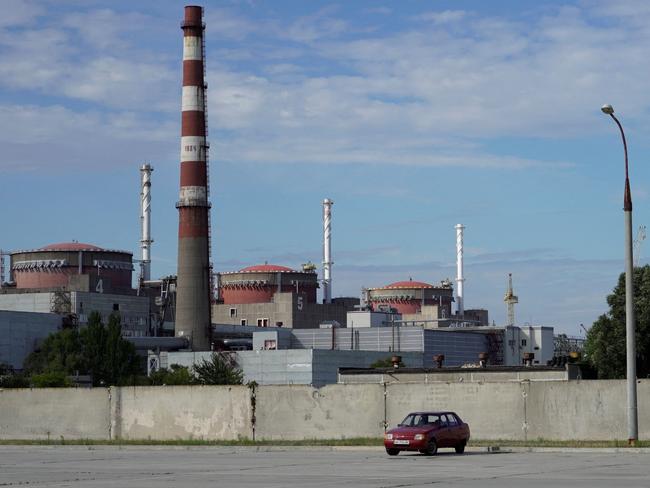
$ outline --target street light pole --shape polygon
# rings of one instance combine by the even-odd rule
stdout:
[[[633,249],[632,226],[632,202],[628,170],[628,156],[625,135],[621,124],[614,114],[614,108],[610,105],[605,105],[600,109],[615,121],[620,130],[623,142],[625,157],[625,180],[624,203],[625,227],[625,273],[626,333],[627,391],[628,441],[630,445],[634,445],[638,438],[638,422],[636,376],[635,320],[633,302]]]

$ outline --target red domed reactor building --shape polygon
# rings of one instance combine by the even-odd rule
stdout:
[[[247,267],[235,272],[219,273],[219,282],[220,296],[224,304],[236,304],[267,303],[272,302],[275,294],[279,292],[296,294],[303,297],[304,303],[317,303],[316,294],[319,286],[316,272],[310,269],[299,271],[283,266],[268,264]]]
[[[409,320],[414,315],[431,316],[431,320],[450,318],[452,311],[452,302],[454,301],[452,284],[447,280],[442,281],[438,286],[418,281],[409,280],[407,281],[400,281],[381,287],[368,289],[368,301],[372,311],[387,311],[391,310],[402,315],[404,320]]]
[[[92,312],[98,312],[106,322],[111,314],[119,313],[124,335],[141,336],[150,333],[152,312],[152,298],[141,295],[132,287],[133,257],[132,252],[105,248],[91,244],[76,242],[63,242],[32,249],[10,252],[10,280],[0,287],[0,310],[15,312],[28,312],[40,314],[56,314],[64,323],[84,325]]]
[[[83,275],[88,282],[88,287],[97,286],[108,291],[126,292],[132,289],[132,252],[106,249],[94,245],[75,242],[69,242],[48,245],[38,249],[17,251],[10,254],[12,280],[15,284],[16,289],[75,288],[82,286]]]
[[[338,322],[341,326],[345,326],[346,313],[359,303],[358,299],[342,298],[333,299],[331,304],[317,304],[317,292],[319,281],[315,266],[311,264],[304,264],[301,271],[284,266],[266,263],[243,268],[238,271],[217,273],[218,299],[212,310],[214,323],[219,324],[246,325],[263,327],[318,328],[321,323],[328,321]]]

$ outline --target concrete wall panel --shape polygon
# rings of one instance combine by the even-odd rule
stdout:
[[[262,386],[257,389],[256,439],[338,439],[360,437],[378,437],[383,435],[384,406],[383,385],[330,385],[317,389],[307,386]]]
[[[167,386],[163,387],[112,388],[111,406],[113,427],[112,438],[169,440],[178,439],[230,440],[252,437],[250,391],[247,386]]]
[[[559,440],[588,439],[593,440],[627,439],[627,401],[625,381],[616,380],[604,381],[548,382],[531,384],[527,401],[528,439],[541,438]],[[649,439],[650,433],[650,380],[639,380],[637,386],[639,413],[639,439]]]
[[[109,439],[110,422],[108,390],[103,388],[87,389],[65,389],[54,388],[50,389],[0,389],[0,439],[31,439],[60,441],[62,439]]]
[[[492,383],[488,384],[474,383],[470,384],[458,383],[437,383],[433,384],[387,384],[387,422],[389,427],[393,427],[412,411],[443,410],[455,411],[470,427],[472,437],[479,439],[524,439],[524,429],[525,409],[522,383]]]

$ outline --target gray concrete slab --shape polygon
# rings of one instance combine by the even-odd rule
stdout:
[[[461,455],[443,451],[439,456],[403,455],[389,457],[377,449],[199,447],[187,448],[137,446],[121,448],[110,446],[77,447],[59,446],[0,446],[0,486],[36,485],[43,487],[180,487],[284,487],[288,486],[315,487],[353,486],[358,487],[427,487],[431,486],[476,487],[602,487],[647,487],[650,474],[647,454],[635,453],[564,452],[510,453],[492,454],[474,451]]]

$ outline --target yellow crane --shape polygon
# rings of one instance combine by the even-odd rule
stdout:
[[[514,305],[518,303],[518,297],[514,294],[512,282],[512,273],[508,273],[508,285],[507,290],[504,297],[504,301],[507,306],[507,326],[515,326],[515,320]]]

